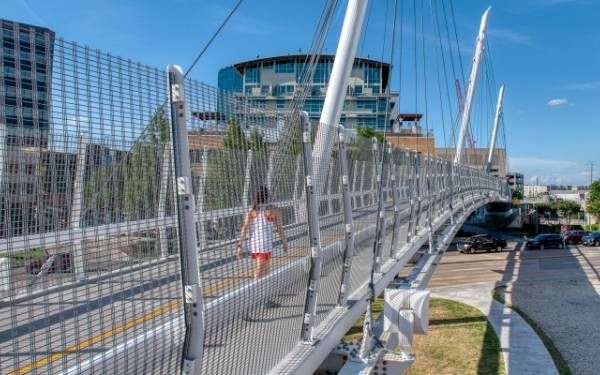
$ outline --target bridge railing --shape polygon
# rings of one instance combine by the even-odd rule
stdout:
[[[188,277],[182,250],[181,213],[176,203],[181,181],[175,178],[177,140],[173,138],[172,88],[164,71],[58,39],[37,64],[50,66],[53,74],[31,80],[17,75],[21,91],[0,89],[1,156],[0,183],[0,358],[2,373],[177,373],[187,352],[192,320],[184,281]],[[481,171],[364,138],[346,144],[341,128],[321,192],[307,186],[310,144],[318,125],[314,120],[305,132],[299,111],[255,100],[186,78],[182,84],[185,121],[184,137],[189,147],[189,185],[194,206],[193,222],[202,307],[203,356],[197,360],[203,373],[265,373],[274,367],[302,341],[306,341],[306,328],[316,332],[335,314],[350,306],[369,280],[374,266],[378,273],[397,261],[403,248],[417,238],[438,217],[477,197],[508,197],[506,186]],[[253,259],[253,251],[272,252],[270,262]],[[262,234],[269,237],[258,248],[251,242]],[[381,232],[375,232],[378,219],[383,223]],[[318,251],[315,247],[314,234],[319,234]]]

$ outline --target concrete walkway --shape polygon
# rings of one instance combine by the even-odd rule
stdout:
[[[433,296],[454,300],[476,307],[486,315],[494,330],[499,338],[501,348],[504,359],[507,375],[519,375],[536,374],[553,375],[558,373],[550,355],[533,329],[515,312],[492,298],[492,289],[497,285],[494,281],[481,283],[433,288],[431,290]]]

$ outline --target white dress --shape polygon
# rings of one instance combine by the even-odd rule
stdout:
[[[273,247],[275,223],[274,223],[266,219],[266,211],[271,208],[269,204],[261,204],[258,208],[258,212],[250,227],[249,234],[249,246],[251,253],[272,253]]]

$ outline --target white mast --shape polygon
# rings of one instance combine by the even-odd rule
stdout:
[[[312,153],[316,184],[318,194],[322,194],[323,184],[328,170],[331,154],[331,150],[337,135],[336,129],[338,125],[346,95],[348,82],[353,65],[357,47],[359,40],[368,0],[349,0],[334,62],[321,115],[317,134]]]
[[[489,15],[491,11],[491,7],[488,7],[482,17],[480,28],[476,43],[476,49],[468,84],[468,88],[465,105],[463,111],[461,127],[458,140],[454,162],[457,164],[461,162],[465,139],[467,133],[467,129],[469,124],[472,107],[479,70],[482,55],[485,48],[484,45]]]
[[[504,92],[504,84],[500,88],[494,121],[488,157],[486,169],[489,174],[491,171],[493,154],[495,147],[496,142],[498,125],[502,115],[502,107]]]

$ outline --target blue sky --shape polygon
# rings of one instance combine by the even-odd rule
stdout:
[[[506,141],[512,169],[525,173],[527,183],[539,179],[540,183],[584,184],[589,180],[585,162],[595,161],[600,175],[600,50],[600,1],[590,0],[455,0],[456,23],[463,65],[468,70],[481,15],[488,5],[492,6],[489,30],[489,45],[497,84],[506,83],[505,112]],[[63,38],[159,67],[172,63],[180,64],[185,68],[234,4],[236,0],[145,0],[106,0],[100,1],[78,0],[2,0],[0,17],[49,27]],[[324,0],[283,1],[277,0],[246,0],[193,72],[192,77],[215,84],[218,68],[259,56],[286,54],[308,49]],[[386,2],[391,10],[392,0],[372,0],[371,20],[358,52],[376,59],[381,57]],[[409,72],[413,69],[411,47],[408,42],[402,63],[405,79],[401,90],[405,99],[401,106],[402,111],[423,110],[425,99],[414,102],[415,87]],[[441,117],[433,99],[427,99],[430,112],[429,121],[439,145],[443,145]],[[339,10],[326,43],[327,53],[334,53],[343,13]],[[426,31],[425,41],[430,58],[436,53],[434,35],[431,31]],[[434,75],[432,69],[429,74],[428,98],[436,97]],[[487,144],[487,130],[482,127],[474,136],[480,145]],[[411,37],[412,24],[406,20],[404,39]],[[397,74],[393,79],[393,87],[398,89]],[[389,60],[389,45],[384,58]]]

